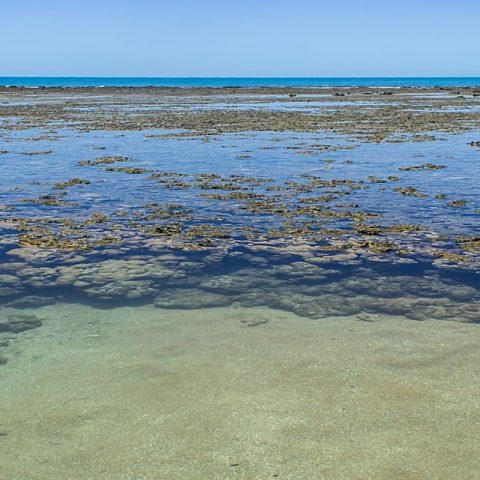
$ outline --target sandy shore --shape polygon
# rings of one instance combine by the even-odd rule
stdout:
[[[348,318],[310,320],[274,310],[229,308],[183,311],[173,311],[142,307],[101,310],[79,305],[64,304],[35,310],[45,320],[43,328],[22,334],[10,348],[8,365],[0,367],[1,396],[0,415],[1,480],[106,479],[309,479],[474,479],[480,470],[477,447],[480,443],[479,392],[480,339],[478,326],[439,321],[419,322],[391,317],[377,317],[374,322]]]

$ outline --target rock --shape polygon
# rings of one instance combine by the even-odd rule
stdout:
[[[20,281],[19,278],[13,275],[5,274],[0,274],[0,285],[4,286],[13,287],[20,285]]]
[[[413,306],[412,305],[412,299],[407,297],[375,299],[374,297],[370,297],[370,302],[369,311],[389,315],[405,315],[412,310]]]
[[[43,323],[39,318],[34,315],[8,315],[5,321],[0,321],[0,332],[9,332],[17,334],[22,332],[40,327]]]
[[[57,302],[53,298],[33,295],[25,296],[11,301],[7,303],[8,307],[20,309],[31,308],[37,308],[43,306],[55,304]]]
[[[18,294],[18,289],[7,287],[0,287],[0,297],[8,297],[13,296],[16,294]]]
[[[358,314],[354,317],[355,319],[356,320],[364,322],[374,322],[378,320],[378,318],[370,314],[365,313],[361,313],[359,314]]]
[[[12,249],[7,252],[7,255],[16,257],[28,262],[31,265],[46,265],[64,264],[72,262],[75,263],[83,261],[85,258],[74,252],[69,252],[50,250],[32,246],[27,246],[19,248]]]
[[[180,289],[162,292],[163,293],[155,298],[154,305],[159,308],[182,309],[194,309],[209,308],[227,306],[231,304],[234,300],[229,296],[223,295],[216,293],[209,292],[198,289]]]
[[[471,300],[476,297],[478,297],[478,292],[475,288],[466,286],[459,287],[449,288],[446,293],[451,300],[458,301],[466,301]]]
[[[323,281],[340,273],[338,270],[327,269],[311,263],[303,262],[294,262],[290,264],[277,267],[274,272],[274,275],[282,277],[301,279],[308,281]]]
[[[247,308],[262,306],[270,305],[274,303],[275,294],[267,291],[260,291],[258,292],[253,292],[241,294],[235,297],[235,301],[237,301],[242,307]]]
[[[129,300],[135,300],[147,297],[151,297],[157,293],[156,289],[152,287],[152,282],[144,280],[126,280],[122,282],[112,283],[107,283],[89,288],[84,289],[84,292],[90,297],[91,297],[106,301],[121,298]]]
[[[266,318],[258,317],[259,316],[251,318],[245,319],[239,321],[247,326],[252,327],[268,323],[270,320]]]
[[[244,269],[228,275],[219,275],[210,277],[200,285],[200,289],[210,291],[236,295],[240,293],[251,291],[255,289],[261,289],[271,287],[275,284],[275,279],[264,277],[261,270],[248,269]]]
[[[300,316],[316,319],[338,316],[347,316],[356,314],[361,312],[354,302],[349,302],[346,298],[335,295],[325,294],[318,297],[313,297],[299,293],[285,291],[278,295],[272,295],[269,299],[268,307],[284,310],[291,311]]]

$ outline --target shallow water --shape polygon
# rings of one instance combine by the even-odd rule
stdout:
[[[440,321],[414,322],[400,317],[380,316],[371,321],[359,321],[353,317],[325,318],[320,322],[272,309],[219,308],[204,310],[164,310],[147,306],[103,309],[61,303],[35,310],[46,322],[35,334],[26,333],[11,349],[13,360],[2,369],[1,436],[2,450],[1,474],[6,478],[31,479],[71,478],[134,479],[180,478],[191,479],[314,478],[357,479],[426,478],[471,478],[478,469],[478,385],[479,339],[475,325]]]
[[[139,208],[143,203],[176,201],[189,203],[195,197],[195,206],[204,209],[208,203],[198,198],[198,189],[192,188],[171,190],[148,180],[148,174],[160,172],[191,176],[196,174],[237,175],[269,180],[254,191],[262,193],[271,185],[283,186],[288,181],[307,182],[303,176],[308,175],[329,179],[346,178],[366,183],[360,192],[355,192],[354,201],[392,221],[403,222],[413,218],[425,225],[438,228],[438,233],[447,233],[452,223],[460,227],[458,234],[468,233],[480,205],[478,201],[477,178],[480,150],[468,146],[473,134],[449,136],[444,134],[436,141],[393,144],[359,144],[332,134],[268,133],[225,134],[218,137],[177,139],[173,136],[176,132],[157,131],[125,132],[97,132],[80,133],[60,129],[51,134],[55,140],[37,140],[42,137],[39,131],[10,132],[4,145],[7,152],[0,156],[0,163],[10,173],[0,178],[1,204],[15,208],[9,216],[19,212],[34,216],[60,212],[88,215],[94,208],[110,211],[120,208]],[[70,189],[65,200],[79,203],[75,209],[55,209],[18,203],[21,199],[52,193],[52,184],[76,177],[91,181],[90,185]],[[129,157],[130,161],[119,166],[138,166],[149,170],[143,175],[123,175],[107,172],[102,168],[79,167],[76,162],[97,157],[117,155]],[[429,200],[400,196],[391,190],[398,185],[411,185],[431,197],[439,193],[448,195],[449,200],[464,199],[469,203],[462,209],[450,208],[447,202],[433,198]],[[428,162],[449,167],[433,171],[401,172],[400,168],[422,164]],[[386,182],[388,176],[400,176],[401,183]],[[373,175],[386,183],[373,184],[368,179]],[[215,205],[210,210],[225,213],[221,206]],[[228,207],[230,216],[239,214]]]
[[[0,410],[0,447],[5,455],[0,474],[4,479],[98,478],[102,479],[213,478],[359,478],[471,478],[479,466],[474,450],[479,440],[477,364],[480,284],[478,172],[480,149],[469,144],[478,138],[476,132],[453,135],[432,131],[430,136],[402,135],[383,143],[369,143],[333,132],[249,132],[203,135],[177,130],[87,131],[60,123],[56,126],[2,130],[0,162],[5,175],[0,176],[0,376],[2,399]],[[83,164],[110,157],[123,157],[110,163]],[[278,106],[274,103],[261,105],[266,111]]]

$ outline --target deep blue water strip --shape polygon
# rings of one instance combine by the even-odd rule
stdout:
[[[400,77],[330,78],[249,78],[245,77],[239,78],[181,78],[127,77],[0,77],[0,86],[37,87],[92,87],[107,86],[140,87],[150,86],[165,87],[231,87],[235,86],[242,87],[345,87],[349,86],[382,87],[465,87],[480,86],[480,77]]]

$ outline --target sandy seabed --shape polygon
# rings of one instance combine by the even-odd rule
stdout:
[[[7,350],[8,364],[0,368],[0,480],[31,480],[260,479],[471,479],[480,478],[480,383],[480,326],[439,321],[418,322],[397,317],[373,317],[364,322],[352,317],[312,320],[268,308],[222,308],[198,310],[161,310],[149,306],[101,309],[75,304],[59,304],[34,310],[45,321],[42,328],[20,334]]]

